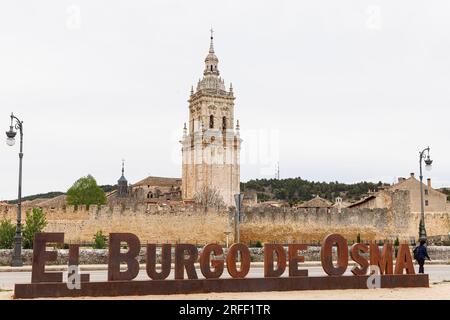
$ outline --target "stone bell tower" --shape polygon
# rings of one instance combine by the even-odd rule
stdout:
[[[205,60],[204,78],[198,81],[196,91],[192,86],[189,101],[189,126],[184,125],[182,143],[182,196],[184,200],[195,200],[198,194],[206,190],[216,190],[222,197],[226,205],[234,205],[234,194],[240,193],[240,150],[242,141],[239,134],[239,122],[234,119],[234,97],[232,85],[226,90],[224,80],[219,76],[218,59],[214,51],[212,29],[211,31],[210,46],[208,55]]]

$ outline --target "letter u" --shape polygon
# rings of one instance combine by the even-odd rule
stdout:
[[[162,280],[166,279],[169,275],[171,270],[171,244],[162,244],[161,263],[161,271],[159,272],[156,271],[156,244],[147,244],[147,260],[146,267],[147,275],[153,280]]]

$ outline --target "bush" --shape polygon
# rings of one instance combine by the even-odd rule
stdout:
[[[356,241],[357,243],[361,243],[361,236],[359,232],[357,235],[357,240]]]
[[[262,248],[263,246],[261,242],[262,241],[257,241],[255,245],[256,248]]]
[[[34,235],[40,232],[44,229],[47,224],[47,221],[42,209],[40,208],[33,208],[31,214],[27,211],[26,216],[25,226],[23,230],[23,247],[26,249],[33,249]]]
[[[15,234],[16,226],[12,224],[10,220],[5,218],[5,219],[1,220],[0,225],[0,249],[12,249],[14,244],[14,238]]]
[[[100,231],[96,231],[98,232],[94,235],[93,241],[94,240],[93,248],[96,249],[105,249],[107,245],[107,237],[103,234],[101,230]]]
[[[397,247],[398,247],[400,243],[399,242],[399,238],[397,237],[394,242],[394,246]]]
[[[398,249],[400,242],[399,243],[399,238],[397,237],[394,242],[394,255],[396,259],[397,257]]]

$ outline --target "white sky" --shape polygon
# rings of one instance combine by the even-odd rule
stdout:
[[[450,1],[366,1],[362,0],[282,1],[101,1],[75,0],[33,1],[1,1],[0,8],[0,130],[8,130],[11,110],[24,120],[24,154],[23,195],[52,191],[65,191],[79,177],[90,173],[102,184],[114,184],[120,175],[121,158],[126,158],[126,176],[131,183],[148,175],[181,177],[179,138],[188,115],[188,99],[190,88],[202,76],[203,64],[209,45],[209,30],[212,24],[215,30],[215,49],[220,61],[219,68],[227,86],[232,81],[236,97],[235,117],[240,119],[244,144],[241,174],[243,180],[274,176],[276,163],[279,159],[282,178],[299,176],[310,180],[354,182],[364,180],[392,182],[397,177],[418,171],[418,151],[430,144],[435,162],[433,170],[425,176],[431,177],[435,186],[450,186],[450,110]],[[0,199],[17,198],[18,145],[10,148],[3,141],[0,145]]]

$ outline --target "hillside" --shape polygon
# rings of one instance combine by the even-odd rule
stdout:
[[[241,184],[241,191],[257,191],[259,201],[274,200],[285,200],[292,204],[309,200],[318,195],[323,198],[334,201],[336,197],[342,197],[344,201],[355,201],[360,199],[366,195],[369,191],[378,191],[379,188],[386,185],[381,182],[376,183],[366,182],[362,182],[351,184],[346,184],[337,182],[321,182],[309,181],[298,178],[291,178],[287,179],[261,179],[251,180]]]
[[[56,191],[52,191],[52,192],[30,195],[23,197],[22,196],[22,201],[31,201],[39,198],[40,199],[49,199],[65,194],[64,192]],[[116,186],[112,185],[101,185],[100,188],[102,188],[105,193],[107,193],[116,189]],[[17,199],[13,199],[15,200],[11,200],[7,201],[8,203],[15,204],[17,203]]]

